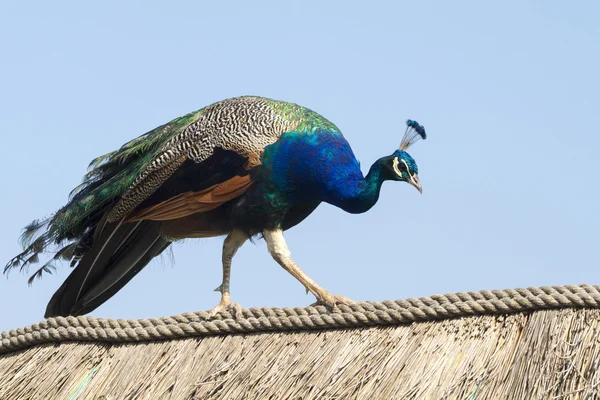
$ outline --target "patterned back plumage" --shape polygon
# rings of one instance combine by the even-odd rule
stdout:
[[[83,239],[89,240],[94,227],[105,213],[109,210],[108,222],[115,221],[124,217],[149,196],[188,159],[199,162],[208,158],[216,147],[235,151],[248,158],[248,167],[259,165],[264,148],[275,142],[285,132],[310,132],[319,129],[326,129],[333,132],[339,132],[338,128],[319,114],[296,104],[259,97],[247,96],[224,100],[176,119],[127,143],[118,150],[96,158],[90,165],[91,170],[84,177],[83,183],[73,191],[69,203],[48,219],[34,222],[26,227],[22,237],[25,251],[11,261],[12,265],[21,264],[21,269],[29,262],[37,262],[37,254],[45,250],[48,244],[70,242],[64,249],[71,251],[70,243],[76,244]],[[46,232],[34,239],[37,233],[44,228]]]
[[[208,158],[216,147],[235,151],[248,158],[249,167],[259,165],[262,153],[267,146],[275,142],[283,133],[293,131],[325,126],[337,130],[335,126],[317,113],[295,104],[258,97],[248,96],[224,100],[200,110],[198,119],[184,130],[172,136],[124,195],[111,212],[108,221],[116,221],[131,211],[160,186],[187,158],[199,163]]]

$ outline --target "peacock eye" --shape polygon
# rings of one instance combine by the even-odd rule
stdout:
[[[405,160],[400,160],[402,161],[401,166],[401,168],[400,169],[407,172],[408,174],[410,171],[410,167],[409,169],[408,165]]]

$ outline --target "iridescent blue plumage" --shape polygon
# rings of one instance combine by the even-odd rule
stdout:
[[[396,150],[394,154],[394,155],[398,157],[406,162],[409,168],[409,170],[416,174],[418,174],[418,167],[414,159],[406,152],[402,150]]]
[[[406,121],[406,125],[411,128],[415,129],[416,132],[424,139],[426,139],[426,133],[424,127],[417,122],[418,121],[410,120],[410,119]]]
[[[221,101],[177,119],[129,142],[119,149],[93,161],[91,170],[68,203],[48,220],[30,225],[25,230],[25,249],[8,263],[5,269],[24,268],[35,262],[54,245],[59,245],[50,262],[63,259],[77,266],[49,301],[45,316],[78,315],[91,311],[111,297],[153,259],[178,239],[226,236],[223,248],[223,280],[220,289],[222,302],[211,312],[231,311],[234,306],[230,299],[229,284],[232,258],[244,242],[255,235],[262,235],[273,258],[314,294],[319,303],[331,306],[350,301],[340,296],[334,296],[311,280],[293,261],[283,235],[284,231],[299,223],[316,209],[321,202],[326,202],[351,213],[361,213],[370,209],[378,200],[383,182],[387,180],[407,182],[421,191],[416,162],[406,151],[417,139],[426,138],[425,127],[410,119],[406,122],[407,128],[398,150],[375,161],[365,177],[352,149],[337,127],[318,113],[292,103],[251,96],[245,96]],[[51,264],[45,263],[34,276],[47,272]]]
[[[339,207],[351,213],[359,213],[367,211],[377,202],[383,180],[410,180],[410,176],[418,174],[417,165],[412,157],[404,151],[398,150],[390,156],[381,158],[373,164],[366,177],[362,174],[359,163],[346,139],[336,131],[321,129],[310,133],[300,132],[290,132],[285,134],[275,143],[266,148],[262,159],[264,168],[268,170],[273,184],[271,196],[281,199],[279,204],[289,204],[306,201],[323,201]],[[399,165],[407,167],[405,176],[393,169],[393,158],[405,161]]]
[[[407,149],[418,140],[421,138],[426,140],[426,132],[424,127],[417,122],[410,119],[406,121],[407,128],[406,130],[400,146],[400,150],[405,150]]]
[[[268,169],[278,196],[285,198],[289,203],[308,201],[324,201],[346,209],[358,201],[365,190],[365,180],[361,172],[359,163],[356,159],[348,142],[338,132],[322,129],[309,134],[301,132],[290,132],[285,134],[274,144],[266,148],[262,159],[264,168]]]

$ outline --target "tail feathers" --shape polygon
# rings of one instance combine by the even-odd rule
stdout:
[[[106,225],[99,236],[95,239],[92,247],[79,262],[77,266],[53,296],[47,307],[45,317],[73,315],[79,315],[92,311],[111,297],[129,281],[155,257],[171,244],[159,235],[160,222],[151,221],[140,221],[132,223],[125,223],[117,222]]]
[[[70,243],[58,250],[52,258],[44,264],[33,274],[32,274],[28,280],[28,284],[31,285],[36,278],[41,280],[43,273],[51,273],[56,270],[54,263],[61,260],[70,261],[74,259],[74,253],[77,243]],[[35,256],[37,259],[37,254]]]
[[[73,308],[73,314],[78,315],[89,313],[98,307],[114,295],[151,261],[155,257],[164,251],[171,243],[159,237],[138,260],[135,264],[129,264],[122,262],[120,266],[114,266],[108,274],[91,290],[87,293],[77,302]]]

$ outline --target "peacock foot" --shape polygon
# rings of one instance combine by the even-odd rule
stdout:
[[[351,300],[344,296],[338,295],[334,295],[327,291],[324,290],[314,295],[317,297],[317,301],[310,306],[322,305],[332,310],[338,305],[342,304],[343,305],[349,305],[355,303],[355,302]]]
[[[223,295],[221,300],[218,305],[213,308],[209,313],[209,317],[215,317],[218,313],[225,312],[231,313],[234,319],[235,319],[242,315],[242,309],[239,303],[232,302],[228,295]]]

